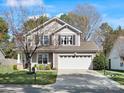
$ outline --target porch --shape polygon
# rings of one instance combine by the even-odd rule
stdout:
[[[31,67],[32,67],[36,65],[46,65],[50,64],[51,66],[51,68],[53,68],[53,64],[54,56],[53,57],[54,53],[50,52],[51,53],[46,52],[48,53],[44,52],[45,53],[41,52],[43,53],[39,52],[38,52],[34,53],[34,54],[31,59],[30,61],[31,63]],[[18,52],[17,63],[17,64],[22,65],[24,68],[24,66],[26,63],[26,58],[24,53],[20,52],[19,54]]]

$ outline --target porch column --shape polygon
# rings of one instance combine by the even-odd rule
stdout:
[[[53,68],[55,68],[55,53],[53,51],[53,62],[52,65],[53,63]]]
[[[21,56],[20,58],[20,53],[18,53],[17,58],[17,62],[18,64],[21,63],[21,58],[20,60]]]

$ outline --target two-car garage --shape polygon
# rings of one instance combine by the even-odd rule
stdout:
[[[92,68],[92,55],[72,55],[66,54],[68,55],[58,55],[58,69],[88,69]]]

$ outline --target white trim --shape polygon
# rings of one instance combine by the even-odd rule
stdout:
[[[18,59],[17,62],[18,64],[22,62],[21,61],[20,53],[18,53],[17,58]]]
[[[67,26],[73,29],[79,33],[83,33],[81,31],[68,24],[66,22],[66,24],[59,28],[55,31],[53,32],[55,33],[60,31],[65,28],[67,28]],[[75,32],[72,30],[71,30],[71,31]],[[69,28],[68,27],[68,29],[69,29]]]
[[[53,51],[53,68],[56,68],[55,63],[55,53]]]

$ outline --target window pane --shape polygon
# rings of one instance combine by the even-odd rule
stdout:
[[[46,64],[47,64],[47,58],[43,58],[43,63]]]
[[[72,45],[72,36],[68,36],[68,44],[71,45]]]
[[[47,64],[48,60],[48,55],[47,54],[43,54],[42,58],[43,56],[43,63],[46,64]]]
[[[60,40],[61,44],[66,45],[72,45],[73,44],[73,40],[72,35],[62,35],[60,38]]]
[[[49,43],[49,39],[48,36],[44,36],[44,44],[48,44]]]
[[[123,62],[121,62],[120,65],[120,67],[123,67]]]

